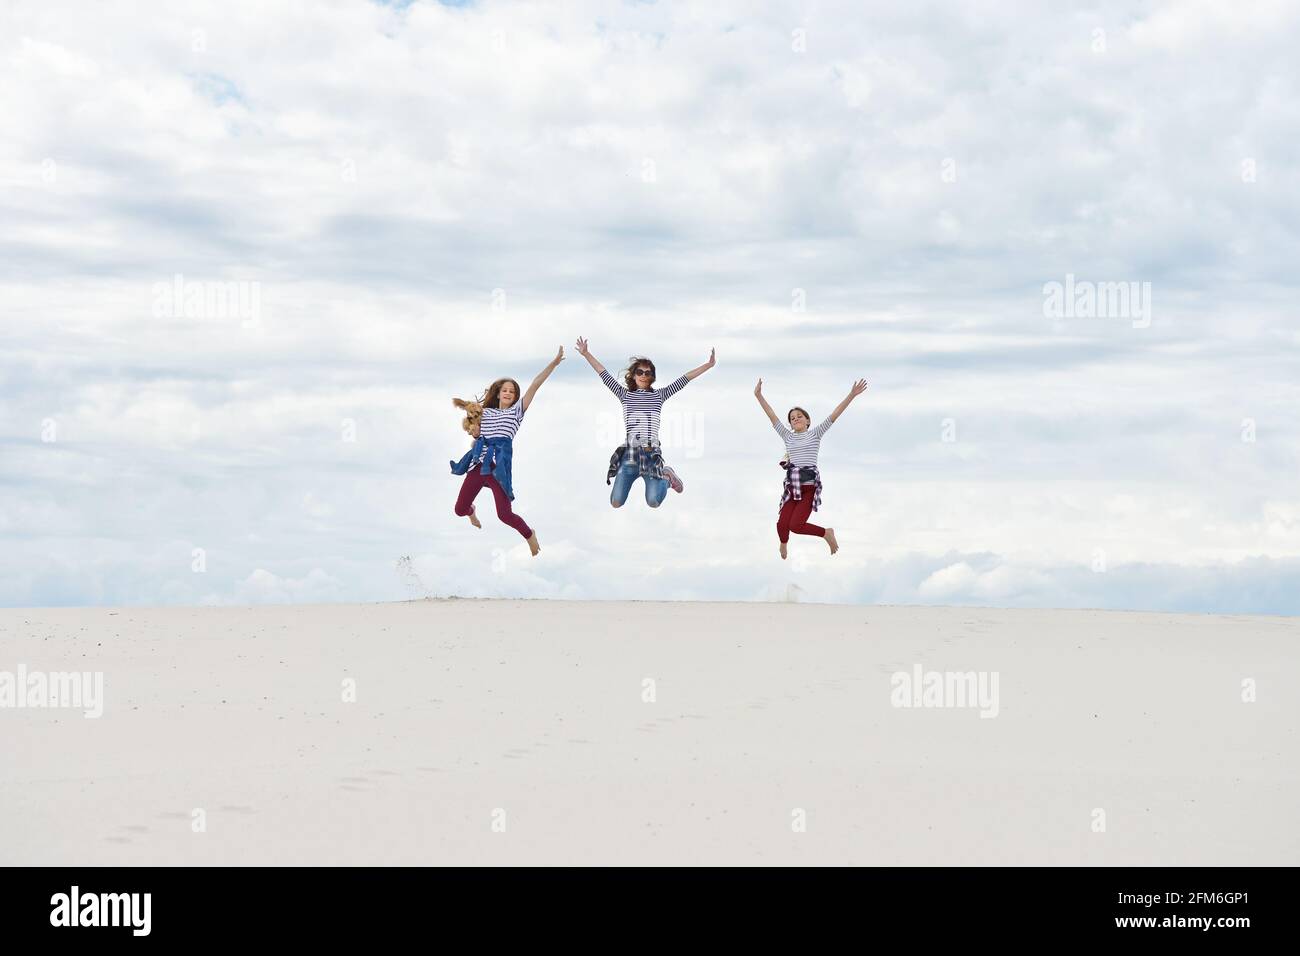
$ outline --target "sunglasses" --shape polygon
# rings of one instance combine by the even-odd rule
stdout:
[[[653,374],[652,370],[643,368],[639,368],[634,370],[634,375],[639,376],[643,375],[648,376]]]

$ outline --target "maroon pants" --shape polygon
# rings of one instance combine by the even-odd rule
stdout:
[[[513,513],[510,500],[494,477],[481,475],[479,466],[475,463],[466,474],[455,505],[455,514],[463,517],[473,513],[473,501],[484,487],[490,488],[495,500],[497,515],[500,520],[514,529],[525,539],[531,538],[533,532],[523,518]]]
[[[801,486],[801,500],[791,498],[782,506],[777,523],[778,536],[782,543],[788,542],[790,532],[825,537],[825,528],[808,522],[810,516],[815,495],[815,484],[805,484]]]

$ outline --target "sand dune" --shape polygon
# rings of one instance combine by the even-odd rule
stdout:
[[[1299,864],[1300,619],[1102,612],[759,604],[601,603],[449,600],[388,605],[177,609],[0,610],[0,672],[11,693],[0,715],[0,862],[7,864],[1174,864]],[[31,674],[102,673],[102,717],[32,699]]]

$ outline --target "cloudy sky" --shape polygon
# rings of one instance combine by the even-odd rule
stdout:
[[[1290,2],[971,3],[471,3],[275,2],[77,3],[13,0],[0,14],[0,604],[12,606],[372,601],[432,595],[817,601],[1300,613],[1300,326],[1296,319],[1300,244],[1300,7]],[[719,364],[668,403],[663,439],[688,488],[658,510],[608,507],[605,465],[618,436],[618,405],[572,348],[580,333],[611,371],[649,353],[666,381],[717,352]],[[537,560],[481,499],[482,531],[451,514],[458,483],[446,466],[468,447],[451,403],[504,374],[529,381],[563,344],[568,357],[537,397],[516,442],[516,508],[539,532]],[[861,375],[871,384],[823,441],[824,523],[836,527],[843,549],[831,559],[821,541],[795,537],[788,563],[775,554],[781,446],[751,394],[758,376],[777,410],[802,404],[819,421]],[[1051,289],[1069,282],[1069,306],[1053,311]]]

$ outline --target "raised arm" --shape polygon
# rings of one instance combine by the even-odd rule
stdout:
[[[857,380],[852,387],[847,395],[836,407],[830,414],[829,419],[833,422],[838,419],[840,414],[845,411],[854,398],[866,391],[868,386],[866,380]]]
[[[564,358],[562,345],[553,360],[538,374],[524,394],[522,401],[523,411],[527,410],[537,391]]]
[[[710,357],[705,363],[700,366],[685,373],[685,377],[689,380],[693,380],[711,368],[716,364],[715,349],[711,349]]]
[[[755,388],[754,393],[760,405],[773,425],[778,425],[778,419],[770,405],[761,392],[762,384],[762,379],[760,378]]]
[[[716,362],[715,353],[711,348],[710,358],[704,364],[685,373],[666,387],[658,390],[663,397],[665,401],[670,398],[682,389],[692,380],[714,366]]]
[[[597,374],[605,371],[605,367],[591,354],[588,348],[587,340],[582,337],[578,337],[576,345],[578,353],[585,358]]]
[[[585,338],[579,337],[577,341],[578,352],[585,358],[611,392],[621,401],[626,397],[627,389],[612,376],[605,368],[590,352]]]

